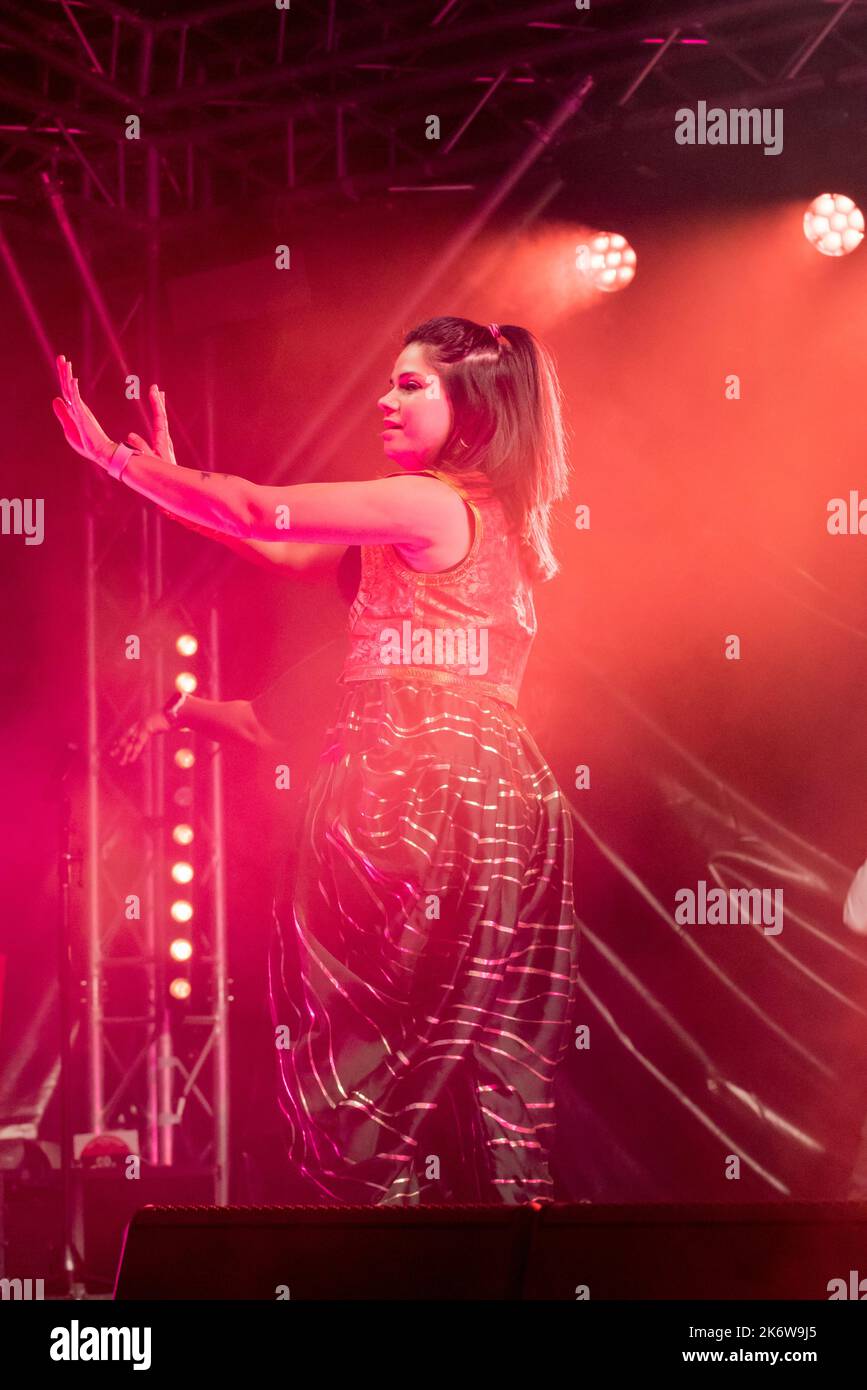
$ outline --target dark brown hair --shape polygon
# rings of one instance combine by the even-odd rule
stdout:
[[[567,492],[569,472],[562,415],[562,396],[554,360],[549,350],[527,329],[509,324],[499,325],[499,337],[494,337],[488,327],[463,318],[447,316],[424,321],[405,335],[403,349],[415,342],[423,346],[434,370],[441,376],[453,414],[453,429],[432,465],[472,492],[493,492],[501,501],[510,527],[518,537],[525,566],[533,579],[548,580],[560,570],[549,539],[553,503]]]

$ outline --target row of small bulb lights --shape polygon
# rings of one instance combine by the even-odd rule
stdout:
[[[189,894],[175,897],[170,906],[171,920],[181,928],[187,927],[187,934],[174,935],[169,947],[169,954],[173,962],[182,967],[192,959],[193,949],[189,926],[194,916],[194,907]],[[189,857],[178,858],[172,862],[170,872],[173,883],[184,889],[192,883],[195,876],[194,866]],[[188,852],[196,836],[193,827],[189,822],[180,821],[172,827],[172,840],[179,848],[175,853]],[[189,999],[193,988],[188,975],[179,973],[170,980],[169,993],[175,1000],[183,1002]],[[181,657],[192,657],[198,652],[198,639],[190,633],[183,633],[176,638],[175,649]],[[173,760],[176,766],[183,771],[190,771],[195,767],[196,758],[193,749],[187,745],[175,749]],[[190,670],[182,670],[175,677],[175,687],[179,692],[194,693],[198,684],[197,676]],[[174,793],[174,801],[182,809],[192,804],[192,787],[181,785]]]

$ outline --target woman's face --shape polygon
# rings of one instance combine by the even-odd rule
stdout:
[[[412,471],[428,467],[434,460],[449,436],[452,426],[452,413],[441,378],[428,363],[421,343],[407,345],[395,362],[389,390],[377,403],[383,414],[382,426],[395,425],[382,434],[384,455],[402,468]]]

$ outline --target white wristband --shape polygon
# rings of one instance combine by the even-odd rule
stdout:
[[[140,452],[120,442],[105,466],[107,472],[116,479],[120,479],[131,456]]]

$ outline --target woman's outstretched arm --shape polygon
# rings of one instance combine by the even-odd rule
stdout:
[[[262,541],[250,539],[242,540],[179,517],[161,508],[165,516],[190,530],[211,540],[215,540],[253,564],[268,570],[291,570],[294,574],[317,575],[327,569],[336,569],[346,549],[343,545],[325,545],[314,543],[292,543],[288,541]]]
[[[270,570],[287,568],[298,575],[317,573],[325,568],[336,568],[345,550],[342,546],[319,545],[315,543],[293,544],[286,541],[264,541],[247,538],[241,539],[179,516],[160,508],[165,516],[188,529],[222,544],[248,561]],[[151,445],[136,432],[129,432],[127,442],[138,451],[155,456],[177,466],[177,459],[168,421],[165,394],[154,384],[148,392],[153,418],[153,436]]]
[[[238,475],[226,475],[172,465],[151,454],[132,454],[123,472],[123,482],[173,514],[237,538],[267,541],[314,542],[338,545],[391,543],[421,549],[439,540],[458,517],[463,522],[464,506],[454,490],[436,478],[410,475],[355,482],[297,484],[280,487],[258,485]]]
[[[151,452],[132,453],[123,464],[123,482],[176,516],[240,539],[338,544],[393,544],[421,553],[458,534],[467,525],[464,504],[455,490],[435,477],[404,475],[363,482],[295,484],[284,487],[261,486],[239,475],[184,468]],[[113,472],[118,448],[83,401],[69,361],[60,356],[57,367],[64,396],[53,399],[53,407],[71,448]]]

